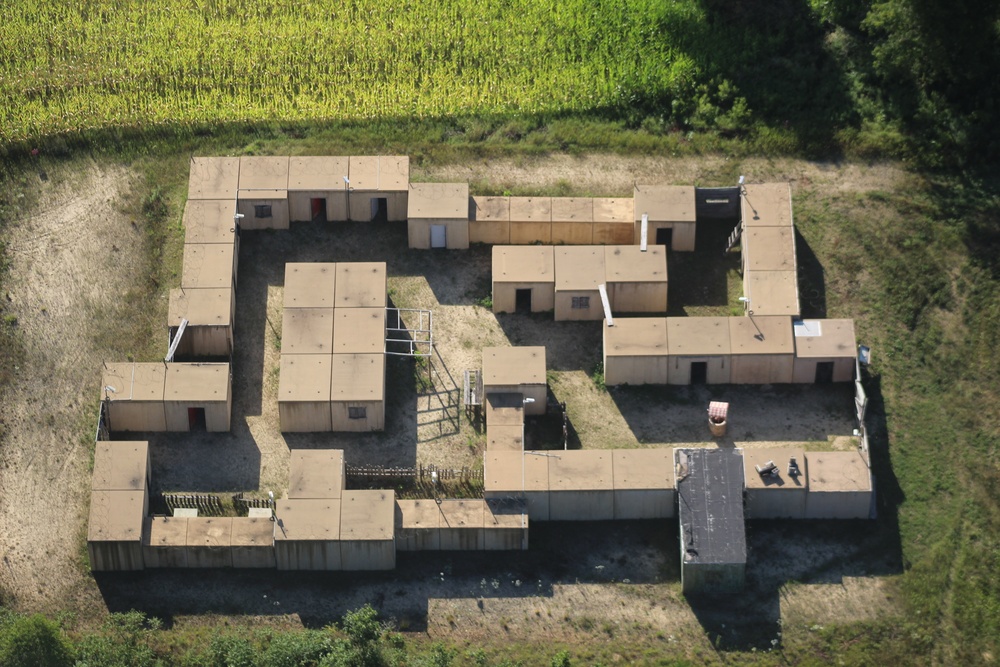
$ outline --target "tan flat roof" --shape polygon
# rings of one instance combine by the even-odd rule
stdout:
[[[188,199],[226,199],[234,202],[239,184],[240,160],[235,157],[193,157],[190,162]]]
[[[337,270],[336,263],[287,263],[285,267],[284,290],[284,308],[316,308],[335,307],[335,290]]]
[[[605,250],[603,246],[556,246],[554,250],[554,267],[557,291],[590,290],[596,290],[600,284],[605,283]]]
[[[731,354],[729,318],[725,317],[667,317],[668,354],[678,356],[714,356]]]
[[[755,314],[752,318],[748,316],[729,318],[731,354],[736,355],[759,354],[793,354],[794,348],[791,317],[787,316],[759,316]]]
[[[92,490],[114,490],[141,491],[146,489],[146,479],[149,466],[149,446],[147,441],[97,441],[95,449],[92,482]]]
[[[613,464],[611,452],[598,450],[565,450],[551,453],[549,465],[549,491],[613,490]]]
[[[233,547],[268,547],[273,545],[275,524],[268,518],[245,517],[237,517],[232,519],[232,538],[231,543]]]
[[[396,529],[436,529],[440,527],[441,511],[436,501],[423,499],[409,500],[397,499],[396,503],[397,511]]]
[[[181,281],[181,288],[230,288],[233,284],[234,262],[234,246],[230,244],[185,244],[183,254],[183,263]]]
[[[521,452],[524,448],[524,426],[511,424],[495,424],[487,428],[487,449],[497,451],[514,451]]]
[[[789,183],[770,183],[766,184],[749,184],[745,186],[745,193],[742,199],[742,213],[744,225],[748,228],[754,227],[781,226],[792,226],[791,192]]]
[[[263,201],[286,200],[289,192],[285,189],[247,189],[239,191],[238,198],[241,201]]]
[[[612,450],[614,490],[639,489],[671,489],[675,488],[673,449],[660,448],[656,449],[624,449]]]
[[[221,200],[188,200],[185,205],[182,223],[185,230],[185,243],[235,243],[235,222],[236,204],[234,198]]]
[[[543,453],[532,452],[494,451],[487,451],[484,457],[484,486],[486,491],[505,492],[536,491],[549,491],[549,457]]]
[[[88,527],[88,541],[122,541],[139,542],[142,537],[144,510],[144,499],[145,491],[135,490],[96,490],[91,492],[91,502]]]
[[[193,517],[188,519],[188,525],[186,541],[186,546],[197,547],[228,548],[232,546],[233,517]]]
[[[790,227],[760,227],[747,229],[742,236],[743,252],[747,258],[746,270],[769,270],[788,271],[796,269],[794,230]]]
[[[280,361],[278,402],[329,402],[331,394],[332,358],[330,354],[297,354],[295,355],[282,355]]]
[[[349,161],[349,171],[350,187],[353,190],[364,191],[374,191],[378,189],[379,179],[379,164],[377,156],[350,156]]]
[[[658,245],[649,245],[644,253],[639,245],[621,245],[617,246],[605,246],[606,281],[610,283],[631,282],[647,282],[664,283],[668,282],[667,267],[667,257],[665,247]]]
[[[102,376],[101,393],[102,397],[112,401],[162,401],[164,397],[164,392],[166,373],[166,364],[159,362],[136,363],[128,362],[119,362],[115,363],[106,363]]]
[[[343,492],[341,503],[341,540],[390,540],[394,538],[395,515],[395,499],[393,490],[352,490]]]
[[[484,524],[486,528],[520,528],[528,526],[528,518],[526,512],[522,509],[508,506],[504,503],[496,500],[484,500]]]
[[[805,336],[799,335],[794,336],[795,350],[796,356],[802,358],[843,358],[854,357],[857,352],[857,342],[855,334],[854,321],[850,319],[828,319],[824,320],[807,320],[803,322],[809,332],[818,334]]]
[[[341,499],[284,499],[276,502],[274,538],[275,542],[284,541],[340,541]]]
[[[473,196],[470,211],[470,220],[489,222],[509,222],[510,218],[510,198],[505,196]]]
[[[282,323],[281,350],[282,355],[295,354],[329,354],[333,352],[334,330],[334,308],[292,308],[283,310]]]
[[[288,175],[288,191],[346,191],[347,185],[343,179],[349,175],[349,161],[347,157],[327,156],[294,156],[289,158]]]
[[[385,348],[386,328],[386,312],[384,308],[337,308],[334,313],[333,348],[334,353],[383,353]]]
[[[244,156],[240,158],[239,187],[241,191],[241,199],[244,195],[243,190],[287,190],[288,186],[289,166],[289,156]],[[252,196],[248,198],[264,198]]]
[[[546,383],[546,355],[544,346],[520,346],[518,347],[493,347],[483,348],[483,382],[485,386],[509,386]]]
[[[383,354],[333,354],[332,362],[331,401],[384,401],[385,367],[385,358]]]
[[[552,202],[550,197],[510,197],[510,218],[511,222],[551,222],[552,218]]]
[[[229,363],[170,363],[167,368],[164,391],[164,401],[197,402],[225,402],[229,399],[230,388]]]
[[[560,197],[553,197],[551,200],[551,218],[552,222],[593,222],[594,216],[594,200],[590,198]]]
[[[747,295],[751,300],[750,307],[756,314],[765,315],[799,315],[797,275],[796,271],[746,271]]]
[[[593,198],[593,208],[594,222],[605,223],[634,223],[633,219],[634,203],[632,198]]]
[[[444,499],[439,506],[441,513],[440,524],[441,528],[484,528],[485,509],[483,500]]]
[[[191,326],[229,326],[232,322],[232,288],[191,288],[189,289],[172,289],[169,294],[168,317],[168,326],[179,326],[182,319],[187,319]]]
[[[554,252],[552,246],[502,246],[494,245],[492,251],[492,278],[494,282],[541,283],[554,283],[555,279],[554,268]]]
[[[604,340],[604,352],[606,356],[666,356],[668,351],[667,324],[666,318],[616,318],[612,327],[603,326]]]
[[[515,425],[519,427],[524,424],[523,403],[523,395],[519,393],[512,393],[496,392],[485,396],[485,414],[487,427],[503,425]]]
[[[337,263],[336,268],[336,274],[335,307],[373,307],[382,308],[386,306],[387,275],[385,262],[354,262],[352,263]]]
[[[747,489],[764,489],[797,490],[807,489],[808,483],[807,465],[804,450],[800,448],[744,448],[742,452],[743,458],[745,485]],[[770,475],[762,476],[756,470],[755,466],[765,466],[768,462],[772,462],[776,465],[779,474],[775,477]],[[802,474],[795,477],[788,476],[789,461],[793,456]]]
[[[409,156],[379,156],[379,174],[378,191],[383,192],[405,192],[409,186]]]
[[[154,547],[182,547],[187,545],[187,534],[189,518],[185,517],[151,517],[145,521],[142,540],[143,544]]]
[[[409,188],[407,217],[411,219],[456,219],[467,220],[469,213],[469,206],[468,183],[413,183]]]
[[[634,189],[634,221],[640,222],[643,213],[647,214],[649,222],[695,222],[695,192],[693,186],[651,185],[636,185]]]
[[[844,452],[806,452],[808,483],[810,492],[832,492],[871,491],[870,471],[862,455],[856,451]]]
[[[288,497],[292,499],[307,498],[319,499],[326,498],[341,498],[344,486],[344,456],[342,450],[309,450],[295,449],[290,451],[289,468],[289,484]]]

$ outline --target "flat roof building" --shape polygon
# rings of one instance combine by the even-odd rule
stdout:
[[[732,357],[731,382],[735,384],[760,384],[791,383],[794,349],[791,318],[780,316],[755,316],[729,317],[730,342]]]
[[[354,262],[352,263],[337,263],[336,268],[336,274],[335,307],[340,308],[348,307],[385,308],[387,303],[387,275],[385,262]]]
[[[593,198],[563,197],[552,197],[551,202],[551,244],[556,245],[588,245],[593,244],[594,202]]]
[[[531,520],[544,521],[549,520],[549,464],[550,458],[546,452],[526,451],[522,452],[506,451],[498,451],[492,452],[488,450],[484,457],[484,492],[487,500],[499,500],[521,499],[525,501],[526,510]]]
[[[470,213],[468,184],[442,183],[415,183],[410,186],[407,213],[409,247],[423,249],[441,248],[454,249],[468,249],[470,240]]]
[[[605,249],[600,246],[559,246],[554,248],[555,298],[554,296],[555,321],[572,320],[601,320],[605,316],[598,286],[605,283]]]
[[[665,313],[667,309],[668,289],[667,258],[665,249],[660,246],[649,246],[646,251],[642,251],[639,246],[605,246],[605,265],[608,296],[612,312],[643,313]]]
[[[838,451],[816,452],[805,452],[808,483],[805,518],[810,519],[866,519],[872,517],[873,487],[871,469],[860,451]]]
[[[172,363],[167,365],[164,386],[164,409],[167,431],[184,432],[203,428],[209,432],[229,432],[232,398],[230,365],[226,363]]]
[[[492,296],[494,313],[525,312],[546,312],[554,309],[555,283],[554,250],[551,246],[494,246],[492,250]]]
[[[244,156],[240,159],[238,200],[237,211],[244,216],[240,221],[240,227],[244,230],[275,229],[289,229],[288,186],[289,156]]]
[[[335,304],[335,291],[337,268],[336,263],[287,263],[285,267],[284,290],[284,308],[333,308]]]
[[[189,177],[188,200],[226,200],[235,202],[239,185],[240,163],[240,158],[234,157],[191,157]]]
[[[634,189],[634,233],[635,243],[640,243],[641,238],[642,216],[647,215],[647,245],[662,245],[678,251],[691,251],[695,250],[696,228],[695,192],[693,186],[649,185],[636,185]]]
[[[330,156],[294,156],[289,158],[288,175],[288,200],[290,220],[298,222],[341,222],[348,220],[348,184],[344,179],[349,175],[349,158]]]
[[[287,499],[277,501],[275,512],[274,547],[278,570],[338,571],[342,569],[340,542],[341,499]]]
[[[227,356],[233,351],[233,320],[235,308],[235,292],[231,287],[226,288],[208,288],[172,289],[169,294],[168,313],[168,325],[172,342],[183,319],[188,321],[175,354],[177,356]]]
[[[484,243],[498,245],[505,245],[510,244],[510,198],[506,196],[474,196],[470,198],[469,221],[469,237],[470,243]]]
[[[676,516],[676,494],[674,478],[673,450],[664,448],[651,449],[612,449],[614,501],[614,519],[619,520],[672,518]]]
[[[731,354],[729,317],[667,317],[668,370],[668,383],[676,385],[701,384],[728,384],[731,380]]]
[[[774,519],[778,518],[799,519],[805,518],[808,487],[807,463],[804,450],[800,448],[783,447],[779,448],[746,448],[742,451],[744,471],[746,512],[746,519]]]
[[[332,354],[331,408],[332,416],[332,427],[334,431],[352,431],[359,432],[380,430],[384,429],[385,393],[385,354]]]
[[[549,520],[577,521],[610,520],[614,518],[614,486],[612,452],[605,450],[563,450],[549,454]]]
[[[853,320],[845,319],[830,319],[828,320],[807,320],[796,322],[793,328],[794,333],[795,353],[793,376],[793,383],[808,383],[848,382],[854,379],[857,353],[857,343]]]
[[[510,197],[510,244],[515,245],[540,244],[550,244],[552,231],[552,202],[550,197]]]
[[[668,357],[667,318],[620,318],[615,320],[614,326],[603,326],[603,357],[605,384],[611,386],[619,385],[668,384]]]
[[[341,500],[340,541],[342,569],[347,571],[364,570],[389,570],[395,568],[395,498],[393,490],[344,490]]]
[[[323,432],[333,430],[331,404],[332,354],[297,355],[283,355],[280,361],[278,399],[280,430],[284,432]]]
[[[522,395],[526,399],[532,399],[524,403],[524,414],[529,415],[545,414],[547,399],[547,389],[545,348],[541,346],[522,346],[520,347],[493,347],[483,348],[483,382],[484,394],[488,396],[494,393],[513,393]]]

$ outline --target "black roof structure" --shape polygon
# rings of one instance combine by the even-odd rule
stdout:
[[[746,560],[743,490],[743,455],[737,450],[700,448],[696,449],[680,449],[676,451],[677,464],[676,481],[681,532],[681,552],[684,564],[745,564]]]

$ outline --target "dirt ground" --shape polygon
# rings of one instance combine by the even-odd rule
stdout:
[[[3,421],[6,440],[0,460],[0,586],[11,605],[26,610],[93,612],[137,607],[184,625],[215,614],[240,616],[250,623],[297,622],[312,626],[333,620],[345,611],[371,601],[405,629],[458,638],[496,637],[497,626],[512,637],[542,638],[660,632],[663,640],[708,644],[711,632],[737,645],[753,642],[789,621],[806,625],[872,617],[891,607],[884,579],[872,576],[896,571],[893,556],[872,556],[881,538],[867,524],[829,527],[751,527],[751,585],[761,594],[742,623],[731,610],[693,607],[679,595],[676,526],[654,522],[532,527],[532,550],[526,554],[400,555],[400,568],[386,575],[285,575],[224,572],[194,579],[185,571],[94,577],[82,566],[95,406],[103,354],[93,342],[94,311],[113,309],[138,271],[141,239],[122,202],[137,180],[128,170],[90,163],[81,174],[37,183],[39,204],[8,228],[12,260],[8,296],[27,345],[27,360],[5,398]],[[463,370],[479,367],[481,347],[512,343],[546,345],[552,398],[567,403],[576,446],[598,448],[709,444],[704,411],[708,400],[732,401],[729,445],[754,447],[780,442],[813,448],[849,446],[853,421],[850,388],[623,388],[600,392],[589,377],[601,355],[599,323],[553,323],[550,316],[496,316],[476,303],[490,293],[488,248],[434,254],[406,249],[405,225],[294,225],[289,232],[244,233],[241,244],[234,363],[233,425],[231,434],[150,435],[154,491],[285,491],[289,447],[342,447],[350,464],[479,466],[485,439],[465,418],[460,399]],[[380,434],[281,434],[277,428],[277,392],[284,263],[294,261],[356,261],[387,260],[390,299],[396,307],[433,309],[436,353],[431,364],[432,390],[419,392],[414,361],[395,357],[388,361],[386,427]],[[739,171],[784,179],[822,193],[891,188],[904,175],[893,167],[754,160],[735,165],[724,158],[686,159],[556,157],[413,169],[419,180],[470,180],[480,191],[573,185],[577,194],[628,194],[635,179],[716,183]]]

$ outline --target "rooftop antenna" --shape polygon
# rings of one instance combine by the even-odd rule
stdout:
[[[750,307],[750,297],[742,296],[738,299],[745,304],[747,309],[747,314],[750,320],[756,329],[758,333],[753,337],[758,340],[763,341],[765,337],[763,333],[760,329],[753,318],[753,311]]]

